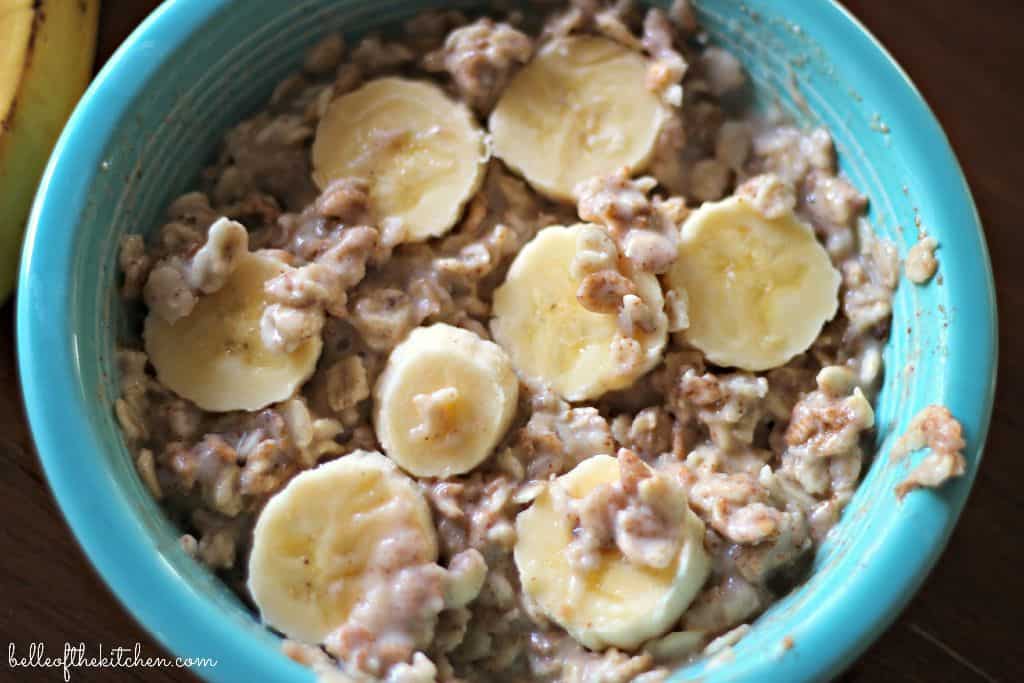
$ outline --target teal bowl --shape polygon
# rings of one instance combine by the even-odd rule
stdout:
[[[126,608],[176,656],[216,658],[218,666],[196,669],[207,680],[312,682],[313,674],[279,654],[279,640],[216,578],[179,549],[178,534],[138,479],[114,418],[112,403],[118,390],[113,346],[127,324],[116,295],[118,237],[156,227],[165,205],[193,182],[227,127],[265,102],[275,84],[299,65],[304,49],[330,30],[353,35],[403,18],[428,5],[452,5],[441,0],[170,0],[152,15],[114,55],[85,95],[56,147],[36,200],[24,248],[17,308],[19,362],[26,407],[40,457],[59,505],[89,558]],[[918,588],[945,546],[976,475],[992,409],[996,363],[996,309],[991,269],[976,209],[948,141],[917,90],[880,44],[836,2],[702,0],[699,11],[712,39],[729,48],[746,64],[762,100],[781,103],[797,120],[826,124],[837,141],[843,170],[871,199],[871,219],[879,233],[906,251],[915,239],[918,220],[940,241],[940,276],[923,288],[903,282],[895,295],[893,332],[885,353],[885,385],[877,406],[876,457],[854,499],[818,554],[812,578],[761,616],[727,662],[693,664],[679,671],[674,680],[731,681],[797,681],[825,679],[847,666],[888,626]],[[915,412],[931,403],[943,403],[963,422],[968,442],[966,475],[937,491],[915,492],[899,503],[892,492],[917,457],[895,462],[888,451]]]

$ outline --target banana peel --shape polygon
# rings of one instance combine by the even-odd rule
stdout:
[[[14,285],[24,227],[35,191],[54,143],[91,77],[98,29],[99,0],[0,0],[0,304],[8,297]]]

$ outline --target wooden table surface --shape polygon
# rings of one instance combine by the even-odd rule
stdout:
[[[1024,546],[1018,535],[1024,500],[1014,487],[1024,484],[1024,459],[1015,442],[1024,436],[1024,422],[1012,412],[1019,399],[1024,404],[1024,354],[1017,356],[1014,331],[1024,328],[1024,270],[1015,259],[1024,252],[1024,193],[1017,187],[1023,178],[1024,138],[1017,127],[1024,123],[1024,36],[1024,4],[1016,0],[988,0],[975,4],[936,0],[847,0],[848,7],[878,36],[916,81],[945,127],[964,166],[984,222],[998,285],[1002,352],[996,408],[982,469],[960,524],[934,573],[897,622],[841,679],[847,683],[890,681],[1024,681],[1024,651],[1016,624],[1024,611]],[[60,654],[65,642],[85,643],[89,652],[140,643],[145,655],[163,655],[162,648],[132,620],[93,572],[70,534],[46,486],[24,419],[15,366],[12,304],[0,309],[0,508],[8,521],[0,529],[0,645],[15,644],[19,653],[26,652],[30,642],[43,642],[51,654]],[[103,0],[98,65],[155,5],[158,0]],[[176,670],[122,669],[73,672],[73,681],[195,681],[190,674]],[[0,680],[60,681],[60,671],[10,670],[0,661]]]

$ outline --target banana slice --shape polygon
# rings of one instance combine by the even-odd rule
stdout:
[[[428,505],[414,483],[383,455],[373,452],[357,451],[295,476],[263,509],[255,527],[249,565],[248,588],[265,622],[289,638],[310,644],[320,644],[328,634],[343,624],[381,567],[377,566],[387,554],[396,552],[388,547],[397,536],[402,538],[403,551],[413,550],[401,560],[407,564],[423,564],[437,561],[437,540]]]
[[[813,231],[791,211],[775,219],[767,219],[742,198],[736,196],[716,203],[706,203],[689,217],[683,227],[678,258],[666,277],[667,287],[689,297],[689,328],[683,333],[687,341],[701,350],[711,361],[719,365],[759,371],[784,365],[788,360],[810,347],[826,322],[836,315],[841,278]]]
[[[636,287],[636,296],[654,312],[656,326],[652,332],[636,331],[633,338],[624,340],[615,314],[596,313],[583,307],[577,298],[583,275],[573,268],[579,233],[591,226],[580,224],[571,227],[553,226],[544,229],[520,251],[513,262],[504,282],[494,293],[491,329],[496,341],[508,351],[517,370],[526,377],[543,382],[570,401],[596,398],[607,391],[626,387],[657,364],[667,339],[667,319],[663,312],[664,300],[658,280],[651,274],[636,271],[631,278]],[[635,340],[637,344],[636,357],[624,359],[621,349]]]
[[[273,352],[264,345],[260,331],[260,320],[267,303],[264,291],[264,283],[291,268],[275,259],[255,252],[243,257],[222,288],[212,294],[201,296],[190,314],[170,324],[152,311],[146,319],[144,333],[145,348],[161,382],[176,393],[208,411],[255,410],[291,397],[295,391],[313,372],[321,350],[322,340],[318,337],[307,340],[291,353]]]
[[[374,422],[377,435],[386,453],[405,470],[418,477],[447,477],[467,472],[486,459],[506,431],[516,411],[518,398],[518,381],[507,355],[499,346],[467,330],[440,323],[415,330],[392,352],[375,388]]]
[[[407,241],[420,241],[444,234],[455,224],[465,203],[479,188],[489,156],[483,133],[466,107],[451,100],[436,85],[393,77],[377,79],[333,101],[320,121],[312,148],[313,178],[322,190],[334,179],[345,176],[362,177],[370,183],[370,200],[378,219],[398,219],[405,225]]]
[[[626,559],[616,547],[601,550],[598,566],[583,575],[575,573],[570,565],[567,548],[573,540],[574,524],[556,504],[549,486],[516,520],[517,536],[514,557],[524,589],[542,610],[579,642],[596,651],[611,646],[631,651],[647,640],[663,634],[680,618],[706,580],[710,571],[710,558],[703,545],[704,523],[687,507],[683,543],[678,557],[663,569],[633,564]],[[616,481],[619,477],[619,460],[607,455],[598,455],[587,459],[551,484],[578,501],[599,485]]]
[[[540,191],[556,199],[573,200],[575,186],[585,180],[627,168],[632,172],[641,170],[650,159],[667,111],[657,95],[646,88],[645,80],[650,61],[606,37],[576,36],[553,41],[543,48],[532,61],[515,76],[504,92],[489,120],[495,154],[523,176]]]

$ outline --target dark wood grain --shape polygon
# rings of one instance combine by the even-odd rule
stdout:
[[[1024,647],[1020,646],[1017,626],[1024,611],[1024,547],[1018,532],[1024,501],[1017,489],[1024,481],[1024,460],[1017,440],[1024,437],[1024,420],[1014,417],[1015,406],[1024,404],[1024,354],[1018,355],[1016,332],[1024,327],[1024,269],[1015,262],[1024,251],[1024,193],[1019,190],[1024,143],[1020,130],[1024,120],[1024,37],[1024,4],[1016,0],[988,0],[974,4],[936,0],[848,0],[847,5],[882,41],[915,80],[942,121],[963,164],[983,218],[996,275],[1001,316],[1000,345],[1003,350],[995,415],[979,478],[953,539],[927,584],[892,628],[841,678],[846,683],[889,681],[1024,681]],[[66,642],[84,642],[90,648],[140,644],[147,655],[161,655],[162,650],[127,614],[97,578],[71,536],[45,484],[24,420],[14,364],[12,305],[0,310],[0,495],[5,522],[0,530],[0,644],[15,643],[21,652],[31,642],[44,642],[55,655]],[[106,58],[157,2],[153,0],[104,0],[98,62]],[[191,674],[173,670],[75,671],[74,681],[192,681]],[[12,671],[0,662],[0,680],[61,681],[59,671]]]

